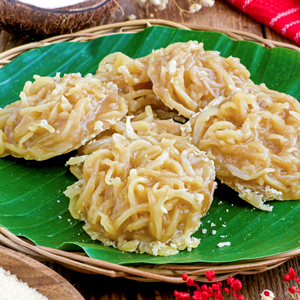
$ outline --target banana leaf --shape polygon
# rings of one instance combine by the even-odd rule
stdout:
[[[69,201],[62,192],[76,180],[64,164],[74,152],[42,162],[28,161],[11,157],[0,158],[0,225],[19,236],[25,237],[38,245],[71,251],[82,249],[91,257],[118,264],[131,264],[148,263],[155,264],[178,263],[215,262],[224,263],[250,259],[261,258],[286,252],[300,247],[300,201],[272,201],[273,212],[261,211],[240,200],[237,194],[219,182],[210,211],[202,218],[202,224],[194,236],[201,239],[200,245],[192,251],[183,251],[176,255],[167,257],[157,257],[146,254],[125,253],[110,247],[104,247],[100,242],[92,240],[82,229],[83,223],[72,218],[68,210]],[[26,52],[16,58],[0,70],[0,107],[4,106],[19,99],[19,94],[27,80],[33,80],[33,75],[54,76],[57,72],[63,73],[79,72],[83,75],[95,72],[101,59],[110,53],[118,51],[135,58],[147,55],[154,49],[165,47],[171,43],[195,40],[204,43],[205,50],[218,50],[223,57],[233,56],[239,57],[241,61],[250,71],[252,80],[256,83],[265,83],[269,88],[292,95],[300,100],[300,53],[279,47],[267,49],[255,43],[246,41],[234,41],[225,35],[217,32],[191,31],[162,27],[151,27],[138,33],[126,34],[117,34],[103,37],[87,42],[66,42],[54,44]],[[230,246],[218,247],[219,242],[230,242]]]

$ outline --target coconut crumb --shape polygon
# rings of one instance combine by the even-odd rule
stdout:
[[[221,242],[216,245],[219,247],[230,246],[231,244],[231,242]]]
[[[136,15],[132,14],[128,16],[128,20],[136,20],[137,19]]]
[[[276,199],[281,200],[282,198],[282,192],[275,190],[275,189],[268,186],[264,188],[262,195],[248,188],[246,188],[242,185],[238,183],[234,183],[236,184],[232,187],[239,193],[239,197],[244,200],[256,207],[262,210],[268,211],[272,211],[273,207],[268,204],[265,204],[265,201]]]
[[[95,123],[94,130],[99,131],[103,131],[104,129],[103,130],[103,125],[104,125],[102,121],[96,121]]]

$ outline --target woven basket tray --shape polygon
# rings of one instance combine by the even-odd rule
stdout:
[[[38,260],[55,261],[69,268],[80,272],[94,274],[100,274],[112,277],[123,277],[138,281],[150,282],[159,281],[174,283],[182,283],[181,274],[186,273],[196,281],[205,282],[207,281],[204,275],[205,271],[213,269],[216,272],[218,280],[223,280],[230,276],[234,276],[238,274],[246,275],[260,273],[276,267],[284,263],[290,259],[300,255],[300,248],[289,252],[264,258],[237,262],[233,263],[225,263],[219,264],[213,263],[179,264],[154,265],[148,264],[136,266],[126,266],[110,263],[87,257],[84,253],[72,253],[60,250],[35,245],[26,239],[21,238],[16,236],[4,228],[0,227],[0,243],[32,257]],[[278,46],[300,51],[299,47],[265,39],[256,35],[236,30],[193,26],[180,24],[164,20],[136,20],[126,22],[110,24],[92,28],[75,33],[53,37],[37,42],[31,43],[13,48],[0,54],[0,67],[4,66],[20,54],[26,51],[55,43],[64,42],[77,41],[81,42],[95,39],[101,36],[110,35],[117,33],[129,33],[141,31],[147,27],[154,25],[167,26],[175,28],[201,30],[216,31],[224,33],[234,40],[246,40],[255,42],[267,48],[272,48]]]

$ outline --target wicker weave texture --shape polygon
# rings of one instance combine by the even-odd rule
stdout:
[[[39,41],[26,44],[10,49],[0,54],[0,67],[2,67],[24,52],[56,43],[63,42],[83,42],[95,39],[101,36],[110,35],[118,33],[131,33],[140,31],[151,26],[165,26],[190,30],[215,31],[223,33],[227,35],[234,40],[245,40],[258,43],[267,48],[272,48],[278,46],[294,50],[300,52],[300,48],[290,44],[273,41],[266,39],[254,34],[232,29],[223,29],[199,26],[193,25],[195,26],[181,24],[170,21],[157,19],[153,20],[146,19],[144,20],[138,20],[116,23],[109,24],[91,28],[74,33],[56,36]]]
[[[153,265],[129,266],[123,266],[87,257],[81,253],[77,254],[55,249],[34,245],[28,241],[20,238],[16,236],[4,228],[0,227],[0,243],[39,260],[55,261],[73,270],[85,273],[106,275],[114,278],[119,277],[123,277],[134,280],[147,282],[162,281],[172,283],[182,283],[181,274],[185,273],[196,281],[203,282],[207,282],[204,273],[209,270],[213,269],[216,273],[219,281],[225,280],[229,276],[234,276],[238,274],[245,275],[261,273],[279,266],[290,259],[300,255],[300,249],[273,256],[266,258],[223,264],[202,263],[192,264]]]
[[[204,273],[208,270],[212,269],[216,272],[218,280],[224,280],[230,276],[234,276],[237,274],[246,275],[260,273],[274,268],[284,263],[288,260],[300,255],[300,248],[292,251],[277,255],[264,258],[223,264],[202,263],[182,265],[184,264],[159,265],[123,266],[90,258],[82,253],[72,253],[55,249],[34,245],[29,241],[16,236],[4,228],[0,227],[0,243],[39,260],[55,261],[71,269],[85,273],[105,275],[111,277],[123,277],[138,281],[150,282],[159,281],[174,283],[182,283],[181,274],[186,273],[196,281],[203,282],[207,282]],[[126,22],[104,25],[88,29],[75,33],[58,36],[16,47],[0,54],[0,67],[4,66],[23,52],[55,43],[64,42],[82,42],[95,39],[101,36],[110,35],[118,33],[131,33],[140,31],[150,26],[166,26],[190,30],[218,31],[223,33],[235,40],[245,40],[255,42],[267,48],[272,48],[278,46],[283,47],[297,51],[300,51],[298,47],[288,44],[267,40],[256,35],[236,30],[228,29],[219,29],[208,27],[193,27],[164,20],[136,20]]]

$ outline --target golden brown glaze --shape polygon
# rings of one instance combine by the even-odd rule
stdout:
[[[42,77],[36,76],[33,83],[27,82],[23,91],[20,95],[21,99],[7,106],[0,110],[0,156],[5,156],[10,154],[17,157],[23,157],[27,159],[44,160],[70,151],[78,148],[101,132],[107,129],[123,117],[127,112],[127,105],[125,99],[117,94],[117,87],[111,83],[105,84],[101,83],[99,79],[93,78],[90,74],[84,77],[77,73],[64,75],[61,79],[59,74],[55,77]]]
[[[300,193],[299,185],[300,179],[300,149],[299,145],[300,125],[300,104],[296,99],[288,95],[270,90],[263,85],[259,86],[249,83],[228,98],[221,97],[213,101],[202,111],[190,119],[188,123],[183,126],[185,134],[191,137],[194,144],[207,153],[208,157],[215,162],[216,174],[219,179],[239,192],[240,197],[257,207],[266,210],[272,210],[269,205],[264,204],[264,201],[276,199],[281,200],[300,199]]]
[[[249,71],[241,64],[237,58],[229,57],[227,58],[221,57],[217,51],[204,51],[203,44],[195,41],[190,41],[186,43],[178,43],[172,44],[164,49],[157,50],[151,53],[149,57],[148,75],[153,83],[153,90],[158,97],[171,109],[175,109],[183,116],[189,118],[196,112],[205,107],[210,101],[219,96],[228,96],[235,88],[240,86],[248,80],[250,76]]]
[[[112,246],[126,252],[145,252],[156,255],[172,255],[186,248],[190,250],[198,245],[200,241],[190,236],[199,228],[201,216],[209,209],[215,187],[214,179],[215,175],[213,162],[208,159],[205,154],[187,142],[185,138],[166,133],[149,136],[138,136],[132,128],[128,119],[126,132],[122,135],[116,133],[91,154],[69,160],[69,164],[78,164],[82,163],[83,177],[73,185],[69,187],[65,193],[70,199],[70,211],[74,217],[85,221],[85,229],[92,238],[100,240],[104,245]]]

